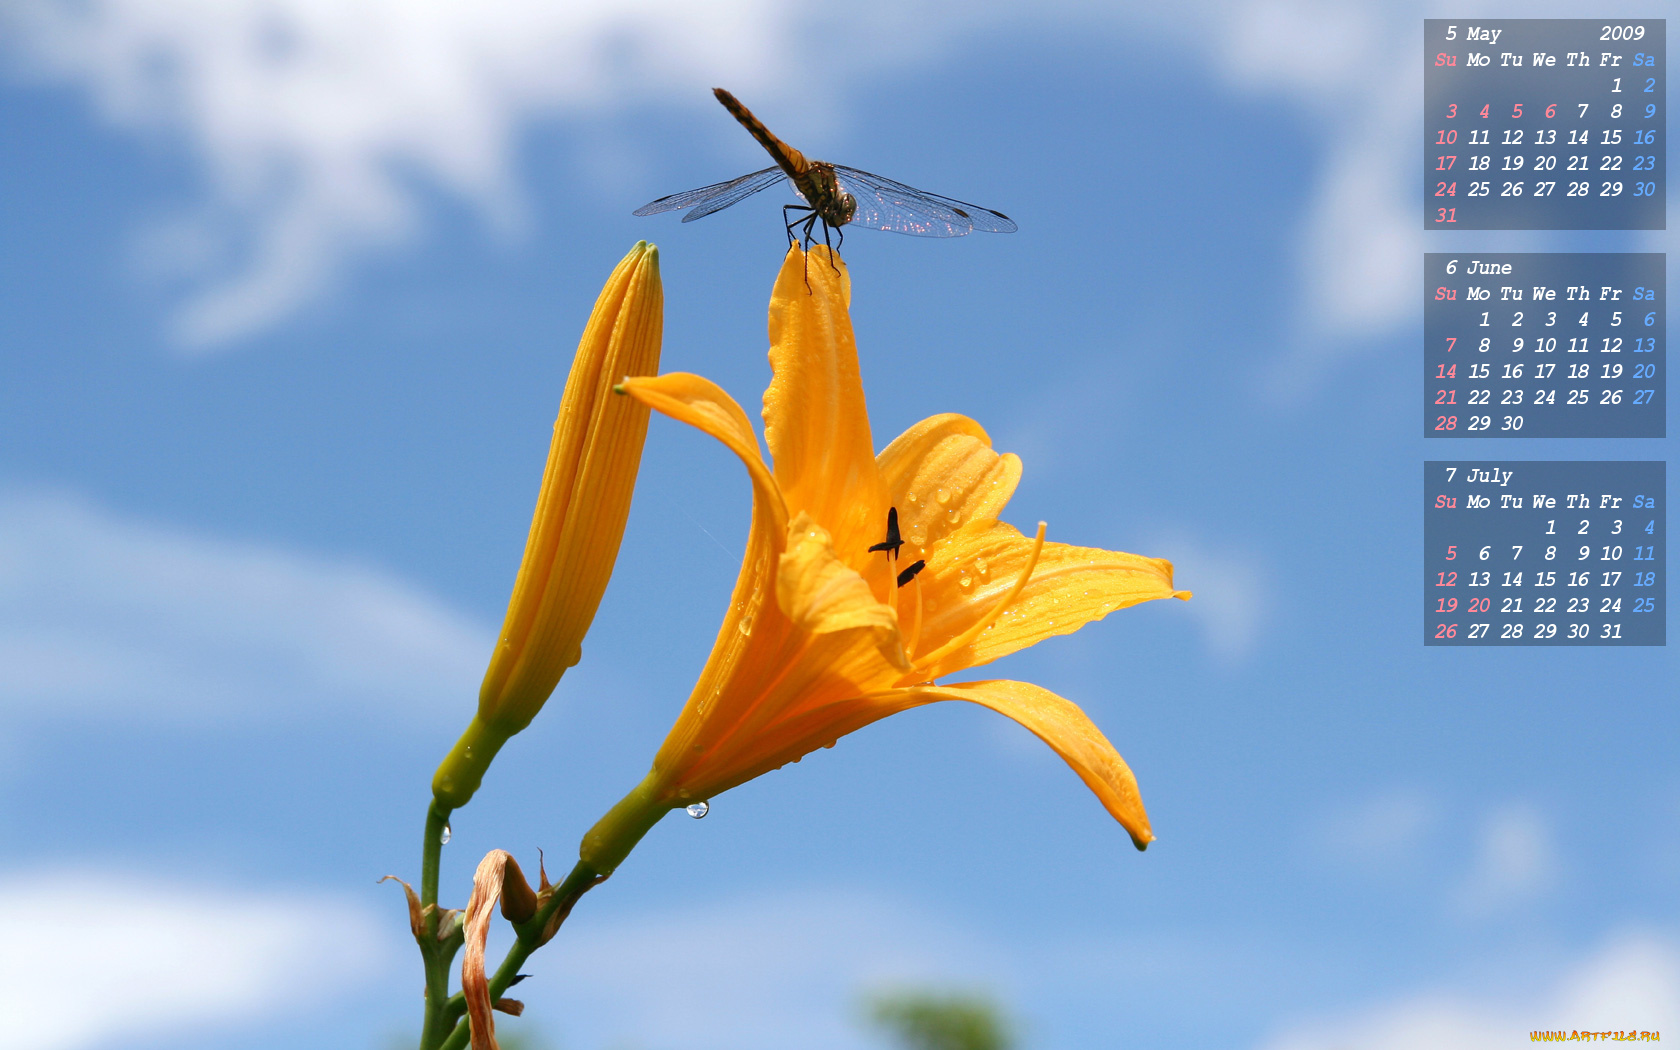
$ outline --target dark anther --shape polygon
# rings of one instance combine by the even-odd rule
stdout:
[[[885,541],[868,547],[869,552],[876,552],[887,551],[895,559],[903,542],[900,535],[897,512],[895,507],[889,509],[887,524],[887,532]]]
[[[516,985],[531,975],[525,974],[518,974],[509,981],[509,987]]]
[[[897,574],[897,586],[902,587],[909,583],[924,569],[926,564],[925,560],[918,560]]]

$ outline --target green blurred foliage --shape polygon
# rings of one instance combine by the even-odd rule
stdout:
[[[988,997],[977,994],[940,993],[920,990],[878,993],[866,999],[865,1014],[872,1025],[889,1033],[906,1050],[1012,1050],[1015,1044],[1009,1024],[1001,1007]]]

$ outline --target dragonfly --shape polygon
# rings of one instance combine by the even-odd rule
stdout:
[[[830,244],[830,230],[838,231],[841,240],[848,225],[928,237],[957,237],[976,231],[1000,233],[1016,232],[1017,224],[1001,212],[919,189],[856,168],[807,158],[774,134],[727,90],[714,88],[714,96],[776,161],[775,166],[726,181],[660,198],[632,212],[638,217],[691,208],[681,221],[690,222],[722,210],[779,183],[788,182],[803,203],[783,206],[783,220],[791,240],[799,227],[806,247],[813,243],[815,226],[822,225],[824,244]]]

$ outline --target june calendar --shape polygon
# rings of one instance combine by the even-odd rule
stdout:
[[[1666,229],[1665,19],[1429,19],[1425,21],[1424,183],[1425,229]]]
[[[1664,437],[1666,432],[1665,255],[1661,253],[1456,253],[1426,253],[1424,299],[1424,436],[1432,438]]]

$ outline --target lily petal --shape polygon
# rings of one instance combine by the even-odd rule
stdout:
[[[1026,587],[995,623],[970,644],[947,655],[927,671],[927,677],[936,678],[981,665],[1050,637],[1069,634],[1115,610],[1158,598],[1190,598],[1190,592],[1173,590],[1173,567],[1169,561],[1126,553],[1047,542]],[[923,624],[918,649],[929,654],[984,616],[1011,589],[1030,556],[1033,540],[1003,522],[984,530],[960,530],[945,539],[930,556],[921,578],[924,587]]]
[[[977,422],[957,413],[932,416],[910,427],[877,456],[877,462],[892,505],[897,508],[903,533],[911,544],[925,551],[954,531],[990,527],[1013,494],[1021,478],[1021,461],[1013,454],[996,454],[985,430]]]
[[[864,578],[837,557],[828,533],[802,510],[790,525],[785,552],[780,555],[776,586],[779,605],[790,620],[805,630],[819,634],[862,628],[871,631],[881,654],[899,670],[910,670],[904,655],[897,618],[892,609],[878,601]]]
[[[503,913],[511,919],[510,910],[527,920],[537,910],[536,898],[511,855],[497,848],[486,854],[476,870],[466,911],[465,942],[461,976],[462,992],[468,1011],[472,1050],[497,1050],[493,1009],[485,963],[485,952],[492,910],[498,899],[503,899]]]
[[[799,631],[806,642],[780,665],[762,674],[752,660],[741,660],[739,677],[754,671],[750,691],[727,690],[702,709],[693,697],[655,761],[655,769],[669,774],[680,798],[709,798],[822,747],[890,712],[873,713],[856,699],[882,681],[884,669],[888,681],[897,675],[865,632],[853,630],[814,635]],[[676,743],[692,710],[697,724],[685,738],[687,749]]]
[[[649,379],[627,379],[620,387],[626,394],[667,415],[710,434],[737,455],[749,471],[754,491],[754,510],[744,558],[727,614],[690,700],[655,759],[655,767],[668,770],[683,768],[695,748],[704,748],[721,730],[699,699],[719,694],[726,683],[746,683],[774,677],[798,649],[799,641],[790,637],[791,626],[771,599],[765,584],[773,585],[779,555],[787,534],[787,508],[777,485],[760,456],[758,443],[744,410],[727,393],[705,378],[687,373],[672,373]]]
[[[789,250],[773,290],[769,313],[770,360],[775,374],[763,398],[765,437],[773,459],[775,475],[791,514],[804,510],[830,530],[837,552],[855,570],[882,559],[870,557],[866,548],[879,540],[889,503],[876,464],[849,313],[849,278],[838,256],[815,248],[808,257],[795,246]]]
[[[644,378],[632,377],[625,379],[617,388],[643,404],[672,418],[689,424],[717,439],[739,457],[748,470],[754,489],[754,517],[765,516],[764,525],[772,536],[780,539],[786,531],[787,511],[782,494],[763,461],[757,439],[746,413],[734,399],[714,383],[698,375],[679,372]]]
[[[868,698],[885,709],[882,715],[940,700],[963,700],[987,707],[1025,726],[1060,755],[1100,800],[1106,810],[1125,828],[1140,851],[1154,839],[1133,773],[1109,741],[1076,704],[1038,686],[1006,679],[921,687],[878,693]]]
[[[579,660],[581,644],[610,579],[628,514],[648,418],[640,407],[614,398],[610,388],[624,375],[651,375],[658,368],[664,312],[656,248],[640,243],[621,262],[601,292],[580,343],[564,392],[522,563],[514,584],[499,644],[493,654],[480,691],[480,719],[515,733],[532,720],[565,670]]]
[[[433,775],[435,801],[450,810],[468,803],[500,747],[535,718],[565,671],[581,659],[581,647],[613,570],[629,512],[648,420],[647,406],[612,395],[612,388],[624,375],[650,375],[657,371],[662,337],[663,301],[656,248],[641,241],[622,260],[598,297],[569,371],[526,544],[504,621],[480,688],[477,713]]]

